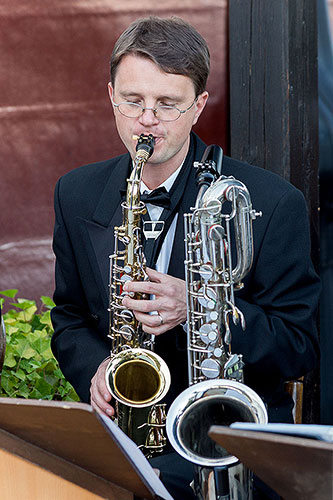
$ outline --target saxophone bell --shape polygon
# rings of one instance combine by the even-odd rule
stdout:
[[[106,380],[108,388],[112,396],[119,402],[131,407],[144,408],[160,401],[166,394],[170,385],[170,377],[168,368],[164,360],[155,353],[147,349],[131,348],[122,351],[112,357],[108,365],[106,375]]]
[[[235,380],[221,379],[203,381],[189,387],[178,396],[172,404],[168,412],[167,423],[167,433],[170,443],[179,454],[196,465],[207,467],[214,467],[229,466],[237,464],[238,460],[235,456],[231,456],[226,450],[212,440],[207,434],[212,425],[228,425],[237,421],[244,422],[267,423],[267,414],[265,406],[260,397],[251,388]]]

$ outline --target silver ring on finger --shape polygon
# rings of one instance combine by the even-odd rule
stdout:
[[[164,322],[164,321],[160,313],[158,313],[158,316],[160,320],[160,325],[158,326],[162,326]]]

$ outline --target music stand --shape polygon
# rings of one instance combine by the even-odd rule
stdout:
[[[109,419],[94,412],[90,405],[82,403],[54,402],[5,398],[0,398],[0,448],[40,466],[56,475],[104,498],[127,499],[133,498],[133,493],[140,498],[173,500],[167,491],[143,455],[129,438]]]
[[[333,444],[315,440],[291,436],[244,430],[237,430],[221,426],[211,426],[209,436],[235,456],[281,496],[286,500],[303,500],[307,498],[314,500],[332,500],[332,476],[333,454]]]

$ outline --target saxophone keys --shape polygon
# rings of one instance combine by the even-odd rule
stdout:
[[[217,320],[219,316],[217,311],[215,310],[214,310],[210,312],[209,315],[209,319],[212,321],[217,321]]]
[[[163,404],[157,404],[153,406],[149,413],[148,420],[148,425],[159,427],[163,426],[166,420],[166,404],[162,403]]]
[[[205,264],[201,265],[198,272],[201,278],[205,280],[206,281],[210,280],[213,276],[214,272],[214,269],[212,265],[208,264]]]
[[[200,366],[201,372],[202,370],[203,375],[209,379],[214,379],[219,377],[221,372],[221,365],[216,359],[210,358],[206,358],[208,359],[204,359]]]
[[[214,349],[213,353],[215,358],[222,358],[223,354],[224,354],[222,349],[219,347],[218,347]]]
[[[225,231],[222,225],[218,224],[213,224],[209,229],[207,235],[210,240],[215,241],[215,242],[224,240],[224,239],[226,235]]]
[[[127,309],[123,309],[118,313],[118,317],[123,320],[127,322],[127,323],[131,323],[134,319],[134,315],[133,312]]]
[[[224,341],[226,345],[230,345],[231,343],[231,333],[229,328],[225,330],[227,331],[226,332],[224,337]]]
[[[199,332],[201,341],[206,344],[209,344],[217,340],[218,335],[217,332],[217,324],[215,323],[204,323],[204,324],[200,326]]]
[[[128,325],[123,325],[119,330],[119,332],[124,340],[129,341],[131,341],[133,338],[135,333],[132,327]]]
[[[215,310],[216,308],[217,299],[217,295],[215,291],[211,288],[203,287],[198,291],[198,301],[201,306],[207,309],[211,310]]]

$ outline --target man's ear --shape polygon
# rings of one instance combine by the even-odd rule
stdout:
[[[195,104],[196,108],[196,112],[194,117],[193,124],[194,125],[196,124],[205,106],[209,96],[209,92],[205,91],[199,95]]]
[[[111,103],[112,104],[113,88],[111,82],[109,82],[108,85],[108,92]]]

